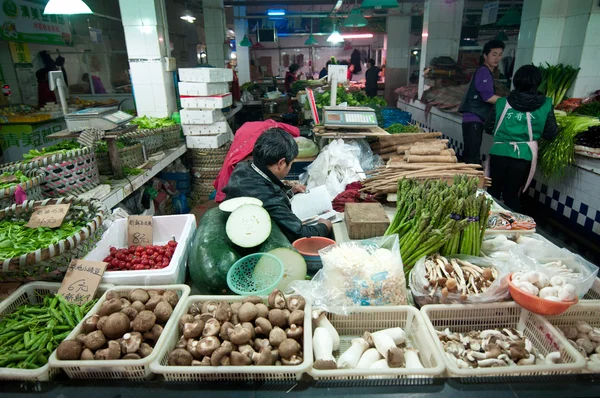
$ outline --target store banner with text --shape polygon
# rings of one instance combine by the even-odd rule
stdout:
[[[72,32],[66,16],[62,15],[43,15],[44,5],[32,1],[18,0],[0,0],[1,4],[0,17],[0,39],[8,41],[73,46]]]
[[[27,43],[21,43],[11,42],[9,43],[12,59],[15,64],[32,64],[32,58],[30,53],[29,48]]]

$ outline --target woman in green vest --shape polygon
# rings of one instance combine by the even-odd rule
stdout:
[[[492,186],[487,190],[491,195],[498,199],[502,198],[507,206],[518,213],[521,209],[519,194],[525,192],[531,181],[536,169],[538,146],[538,140],[542,137],[547,140],[553,139],[557,134],[558,128],[554,114],[551,99],[537,91],[542,79],[542,75],[538,68],[532,65],[524,65],[515,73],[513,82],[515,89],[505,98],[499,98],[495,105],[495,109],[485,122],[484,130],[494,136],[494,141],[486,167],[492,180]]]

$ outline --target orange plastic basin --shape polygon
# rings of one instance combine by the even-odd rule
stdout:
[[[562,314],[571,306],[577,303],[578,299],[567,302],[557,302],[540,298],[540,297],[529,294],[518,288],[512,283],[512,273],[507,276],[509,291],[512,297],[517,304],[529,311],[539,315],[549,316]]]

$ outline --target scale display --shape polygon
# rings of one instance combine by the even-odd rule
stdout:
[[[112,130],[132,120],[134,117],[126,112],[120,111],[115,108],[88,108],[65,115],[65,118],[69,131],[75,132],[84,130],[90,128],[94,128],[106,131]]]
[[[324,107],[323,115],[324,121],[323,119],[324,126],[337,127],[368,127],[377,126],[377,119],[374,109],[363,107]]]

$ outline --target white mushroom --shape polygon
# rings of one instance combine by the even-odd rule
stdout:
[[[569,284],[564,284],[560,289],[558,293],[558,297],[560,301],[573,301],[577,298],[576,289],[573,285]]]
[[[555,364],[559,362],[561,358],[561,356],[560,352],[556,351],[554,352],[552,352],[546,355],[545,360],[544,359],[545,364]]]
[[[600,342],[600,330],[599,328],[595,328],[590,332],[588,334],[589,339],[595,342]]]
[[[558,287],[548,286],[543,288],[539,291],[539,297],[542,298],[546,298],[550,296],[558,297]]]
[[[587,334],[593,330],[592,326],[587,323],[588,322],[580,321],[576,321],[575,326],[579,332]]]
[[[517,363],[517,365],[521,366],[526,365],[530,365],[534,364],[536,359],[535,355],[531,354],[530,354],[528,358],[524,358],[519,360]]]
[[[479,338],[484,339],[488,337],[489,336],[494,336],[498,338],[503,339],[503,334],[499,331],[489,329],[491,330],[485,330],[480,333]]]
[[[539,289],[531,283],[527,281],[519,281],[515,283],[515,286],[519,289],[525,292],[533,295],[536,296],[539,294]]]
[[[479,367],[486,367],[501,366],[505,366],[506,364],[504,361],[496,358],[489,358],[491,359],[486,359],[478,361],[477,363]]]
[[[575,339],[577,338],[578,330],[575,326],[563,326],[559,329],[567,339]]]
[[[587,355],[591,354],[594,350],[594,348],[590,340],[585,338],[581,338],[576,340],[576,345],[584,350],[586,354]]]
[[[564,285],[566,283],[565,279],[561,276],[560,276],[557,275],[550,278],[550,285],[555,287],[559,287]]]

